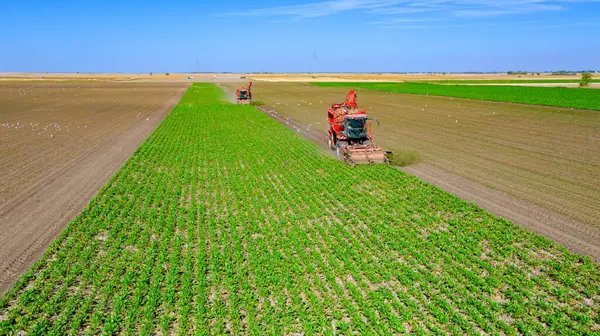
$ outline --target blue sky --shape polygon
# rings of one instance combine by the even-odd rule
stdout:
[[[212,71],[329,72],[500,71],[514,70],[600,69],[600,0],[365,0],[223,1],[58,1],[0,0],[0,72],[14,71],[51,72],[163,72]]]

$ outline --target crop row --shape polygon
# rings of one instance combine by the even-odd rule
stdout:
[[[314,85],[325,87],[337,87],[360,88],[399,93],[431,95],[503,102],[573,108],[595,110],[600,110],[600,90],[556,87],[515,86],[505,85],[449,85],[426,83],[407,82],[401,83],[377,83],[359,82],[355,83],[315,82]]]
[[[222,91],[209,84],[195,84],[168,117],[69,226],[36,265],[0,300],[0,334],[16,334],[25,330],[29,335],[121,334],[130,335],[171,334],[282,334],[297,333],[330,335],[410,333],[474,334],[592,334],[599,331],[600,269],[591,259],[570,253],[542,237],[523,230],[437,188],[385,165],[350,167],[322,153],[320,149],[251,107],[221,103]]]

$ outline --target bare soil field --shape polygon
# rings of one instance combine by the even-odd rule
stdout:
[[[83,73],[79,74],[75,73],[0,73],[0,83],[5,82],[167,82],[187,82],[191,83],[196,82],[210,82],[235,80],[237,81],[244,75],[236,74],[198,74],[176,73],[171,74],[161,73],[129,73],[102,74],[94,73]]]
[[[463,99],[399,94],[362,90],[359,94],[359,106],[366,109],[370,115],[381,119],[380,127],[374,126],[375,141],[384,147],[397,152],[418,151],[421,162],[404,170],[455,193],[552,239],[577,252],[588,254],[600,260],[600,113],[557,108],[475,101]],[[297,83],[262,83],[253,85],[253,98],[264,102],[266,108],[277,111],[280,120],[293,120],[297,128],[303,127],[317,136],[327,131],[326,110],[332,102],[341,102],[345,96],[345,89],[323,88]],[[224,84],[230,90],[235,89],[235,84]],[[467,191],[465,180],[470,183]]]
[[[188,84],[150,83],[58,83],[6,82],[0,84],[0,173],[2,177],[0,188],[0,293],[9,288],[19,274],[30,267],[43,253],[69,221],[73,219],[96,193],[110,178],[171,110],[186,90]]]
[[[579,76],[555,76],[548,73],[542,73],[538,75],[479,74],[465,74],[455,73],[443,75],[439,74],[416,73],[412,74],[375,73],[371,74],[367,73],[268,73],[261,74],[253,73],[202,73],[198,74],[190,73],[155,73],[151,75],[146,73],[28,73],[0,73],[0,82],[5,81],[117,81],[156,82],[219,82],[238,81],[243,77],[257,81],[278,82],[352,82],[360,81],[383,82],[420,81],[451,80],[578,80]],[[530,83],[527,85],[540,85],[543,83]],[[600,79],[596,73],[594,79]]]

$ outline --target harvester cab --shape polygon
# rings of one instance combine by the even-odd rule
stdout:
[[[344,119],[343,125],[344,125],[342,132],[345,134],[349,142],[362,142],[367,140],[367,119],[366,115],[362,116],[357,116],[347,115]]]
[[[239,95],[238,99],[249,99],[247,92],[247,90],[243,89],[244,90],[239,90]]]
[[[353,90],[347,94],[345,103],[339,104],[333,104],[328,110],[329,132],[328,141],[330,148],[336,151],[337,155],[347,163],[352,165],[361,164],[365,164],[388,163],[387,152],[374,144],[372,135],[369,120],[376,120],[379,125],[379,119],[369,118],[365,111],[357,107],[356,100],[356,94]]]

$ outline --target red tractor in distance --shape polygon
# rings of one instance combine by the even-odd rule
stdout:
[[[357,95],[355,91],[349,91],[346,96],[346,100],[341,104],[333,104],[328,110],[329,131],[328,140],[329,147],[337,152],[337,155],[347,163],[352,165],[361,164],[366,164],[389,163],[387,156],[388,152],[384,151],[373,142],[370,120],[375,120],[379,123],[378,119],[369,118],[364,109],[359,109],[356,103]]]
[[[238,105],[239,104],[248,104],[252,101],[251,90],[252,81],[249,81],[246,87],[241,87],[236,90],[236,95]]]

